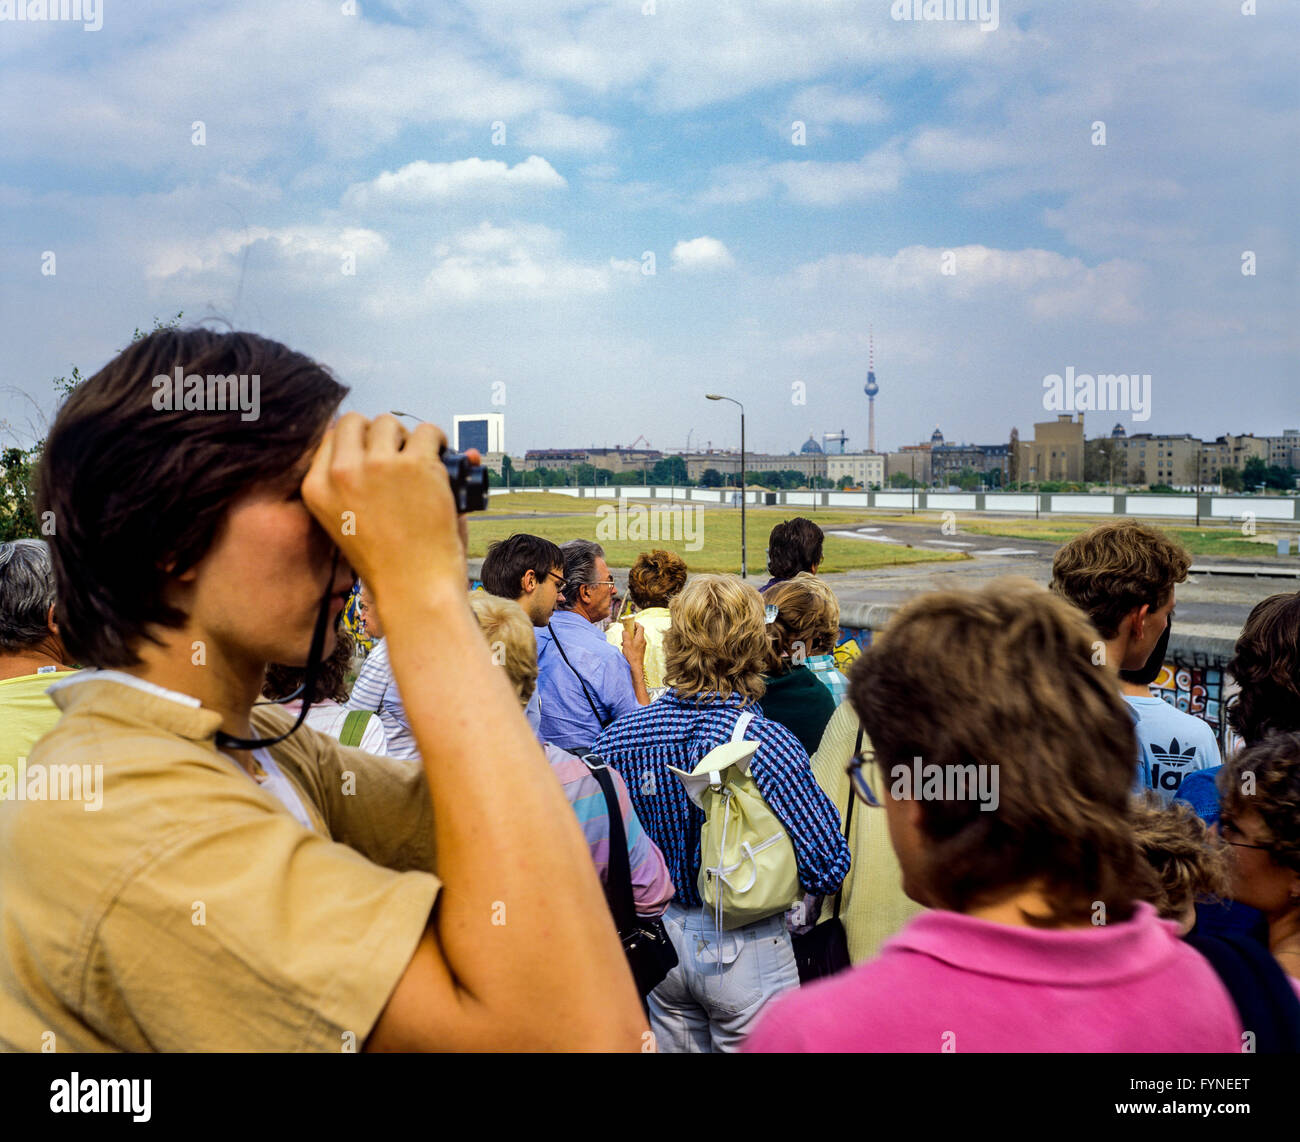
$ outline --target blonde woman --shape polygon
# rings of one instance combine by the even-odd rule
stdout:
[[[798,986],[799,978],[790,937],[781,913],[731,931],[719,931],[703,906],[697,887],[701,861],[700,838],[704,815],[667,767],[691,771],[709,750],[729,740],[742,713],[753,713],[743,739],[761,743],[749,770],[762,795],[791,836],[803,890],[823,896],[836,890],[848,869],[851,855],[839,831],[839,814],[813,779],[806,753],[790,730],[764,717],[757,703],[765,691],[762,676],[768,653],[764,606],[756,590],[733,575],[696,575],[670,603],[671,626],[665,638],[665,675],[669,690],[654,703],[622,717],[597,738],[593,749],[624,776],[637,814],[666,858],[677,894],[663,918],[680,962],[648,997],[651,1024],[659,1051],[734,1051],[765,1003],[774,995]]]

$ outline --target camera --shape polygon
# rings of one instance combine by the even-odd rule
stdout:
[[[442,451],[441,458],[447,470],[459,514],[486,510],[488,502],[488,474],[486,468],[473,464],[466,453]]]

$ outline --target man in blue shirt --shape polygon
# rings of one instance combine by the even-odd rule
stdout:
[[[564,557],[565,600],[546,627],[535,630],[537,635],[541,715],[539,737],[573,753],[586,752],[604,727],[651,701],[644,681],[645,636],[639,625],[633,634],[624,633],[622,653],[608,642],[598,624],[609,617],[618,595],[600,545],[586,540],[573,540],[560,546]]]

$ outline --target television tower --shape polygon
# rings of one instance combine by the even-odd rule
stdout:
[[[869,408],[868,452],[874,454],[876,450],[875,421],[874,399],[878,391],[878,386],[874,371],[874,342],[873,333],[869,332],[869,365],[866,383],[863,391],[868,396]]]

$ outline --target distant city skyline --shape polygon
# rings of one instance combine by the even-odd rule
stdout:
[[[1289,423],[1270,430],[1221,430],[1208,435],[1189,434],[1209,444],[1222,436],[1253,436],[1259,438],[1277,436],[1300,427],[1300,410]],[[509,451],[511,455],[523,456],[526,452],[547,449],[614,449],[619,445],[614,442],[581,442],[565,439]],[[747,421],[747,450],[754,453],[798,455],[809,438],[806,434],[794,446],[764,447],[751,443],[753,429]],[[1097,430],[1096,419],[1104,419],[1104,413],[1094,412],[1085,416],[1085,436],[1088,440],[1111,437],[1116,421],[1109,420],[1103,430]],[[1010,438],[1010,427],[1003,439],[975,439],[951,434],[938,424],[947,445],[976,445],[1007,444]],[[1032,436],[1034,423],[1046,423],[1055,419],[1055,415],[1039,411],[1033,418],[1013,427],[1018,428],[1022,438]],[[1180,436],[1183,432],[1156,432],[1141,424],[1134,430],[1125,425],[1127,436]],[[879,454],[930,442],[932,431],[915,440],[899,441],[891,448],[878,447]],[[647,441],[638,447],[661,452],[665,455],[688,454],[685,447],[662,446]],[[733,444],[713,442],[713,451],[739,452],[738,434]],[[840,450],[821,439],[821,434],[813,435],[826,454],[837,454]],[[704,443],[692,439],[690,454],[705,452]],[[867,452],[865,447],[854,447],[851,442],[844,452],[853,453]]]

